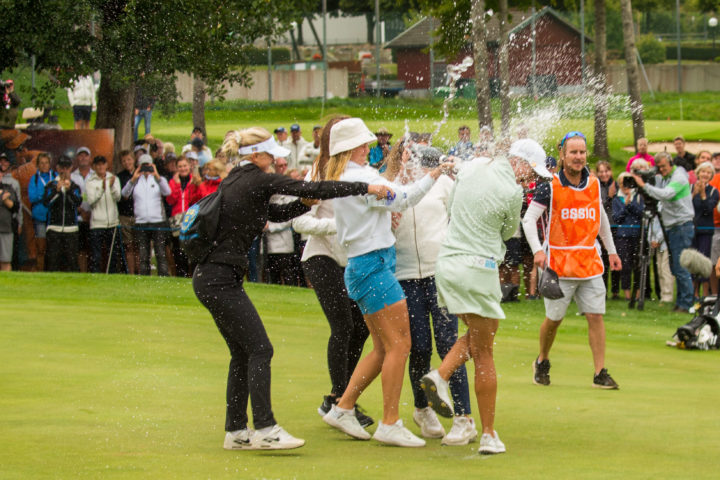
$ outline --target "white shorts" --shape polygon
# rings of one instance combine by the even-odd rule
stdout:
[[[12,261],[13,251],[13,233],[0,233],[0,262],[5,263],[9,263]]]
[[[574,297],[578,310],[582,314],[605,314],[606,287],[601,276],[589,279],[579,280],[560,279],[559,285],[564,294],[564,297],[556,300],[544,299],[546,314],[547,318],[554,321],[559,321],[563,319],[570,303]]]
[[[715,231],[713,234],[711,248],[711,260],[714,266],[720,257],[720,231]]]

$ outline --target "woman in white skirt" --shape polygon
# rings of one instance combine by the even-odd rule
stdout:
[[[446,306],[450,312],[458,315],[468,327],[467,333],[457,341],[438,369],[432,371],[422,379],[429,403],[441,416],[452,416],[453,409],[448,390],[448,379],[457,368],[472,357],[475,364],[475,389],[482,428],[479,452],[485,454],[503,453],[507,449],[494,430],[495,407],[497,383],[493,354],[493,344],[500,319],[506,318],[499,302],[502,298],[498,269],[505,253],[504,241],[511,237],[518,228],[522,201],[522,188],[518,183],[526,185],[539,177],[552,177],[545,167],[545,152],[534,140],[524,139],[512,144],[507,158],[495,159],[477,158],[464,165],[457,178],[450,202],[450,223],[436,266],[436,278],[439,304]]]
[[[382,372],[383,417],[373,437],[380,442],[397,446],[422,447],[426,443],[404,427],[398,411],[405,367],[410,348],[410,338],[408,312],[404,293],[393,273],[395,265],[395,239],[391,230],[391,211],[400,211],[419,202],[442,173],[452,168],[453,163],[446,163],[434,169],[417,182],[407,186],[396,185],[381,177],[378,171],[367,165],[368,144],[376,139],[360,118],[349,118],[339,122],[332,127],[330,135],[330,158],[326,176],[327,180],[365,181],[370,179],[391,186],[397,196],[384,202],[360,196],[345,202],[334,201],[338,241],[347,249],[348,261],[344,277],[349,296],[356,302],[362,312],[373,342],[373,350],[359,362],[343,395],[323,418],[328,424],[356,438],[366,440],[371,438],[355,417],[354,405],[365,388]]]

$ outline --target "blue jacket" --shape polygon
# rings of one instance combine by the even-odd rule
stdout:
[[[644,207],[644,203],[640,195],[635,195],[630,203],[626,205],[626,198],[620,195],[616,195],[613,200],[612,207],[613,219],[617,227],[616,237],[638,237],[640,234],[640,229]]]
[[[41,174],[38,170],[31,178],[28,185],[28,195],[32,210],[32,217],[35,222],[47,222],[48,214],[48,210],[43,202],[43,198],[46,184],[50,183],[57,178],[57,173],[51,170],[48,174]]]

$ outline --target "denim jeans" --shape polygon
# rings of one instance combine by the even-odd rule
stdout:
[[[680,265],[680,256],[683,250],[691,246],[694,234],[694,226],[692,220],[682,224],[667,228],[668,244],[671,256],[671,271],[676,280],[676,307],[686,310],[693,306],[693,287],[691,274]]]
[[[430,365],[432,354],[432,338],[434,330],[435,342],[438,354],[442,360],[457,340],[458,330],[458,321],[457,317],[448,313],[446,309],[441,309],[437,303],[437,294],[434,276],[422,279],[402,280],[400,284],[407,297],[407,302],[410,324],[411,340],[412,344],[409,359],[409,373],[416,408],[424,408],[428,406],[427,399],[420,386],[421,377],[430,371]],[[454,372],[449,380],[450,388],[453,399],[455,415],[471,414],[469,391],[466,369],[464,365]],[[432,331],[429,323],[432,314]]]
[[[151,133],[151,122],[152,110],[140,109],[137,115],[135,115],[134,122],[133,138],[135,142],[138,138],[138,130],[141,120],[144,120],[145,126],[145,135]]]

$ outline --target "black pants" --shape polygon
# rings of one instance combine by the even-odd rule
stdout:
[[[193,277],[193,288],[198,299],[210,312],[230,351],[231,357],[229,367],[226,396],[226,416],[225,431],[233,431],[246,428],[248,421],[247,411],[248,395],[251,399],[254,428],[259,429],[276,424],[271,407],[271,359],[273,355],[273,349],[261,319],[246,293],[243,286],[243,278],[246,272],[241,268],[225,264],[206,263],[196,266]]]
[[[298,281],[297,274],[294,268],[294,253],[289,253],[285,254],[267,254],[269,277],[270,283],[275,284],[280,284],[288,286],[298,286]]]
[[[622,269],[620,273],[621,287],[624,290],[630,290],[634,285],[639,287],[640,273],[640,268],[638,256],[639,252],[639,237],[618,237],[615,241],[618,254],[622,263]]]
[[[122,235],[119,229],[112,227],[110,228],[100,228],[90,229],[89,235],[91,252],[89,271],[93,273],[105,272],[105,265],[102,265],[103,258],[108,258],[110,266],[109,273],[119,273],[118,264],[121,252]],[[113,241],[113,234],[115,237]]]
[[[189,262],[189,260],[179,241],[179,237],[171,236],[170,240],[172,247],[173,254],[175,262],[176,276],[179,277],[191,277],[193,269]]]
[[[331,394],[339,398],[343,395],[352,374],[361,356],[364,345],[369,333],[364,321],[363,316],[355,302],[349,298],[344,281],[344,268],[340,267],[333,259],[327,256],[314,256],[302,263],[305,275],[313,285],[317,297],[330,326],[330,334],[327,351],[327,360],[332,386]]]
[[[165,247],[169,226],[168,222],[152,223],[136,224],[133,232],[137,243],[139,255],[139,271],[140,275],[150,275],[150,242],[152,241],[157,262],[158,276],[169,276],[168,262]]]
[[[46,254],[46,271],[79,272],[78,258],[79,252],[79,232],[57,232],[48,230],[46,234],[47,243]]]

